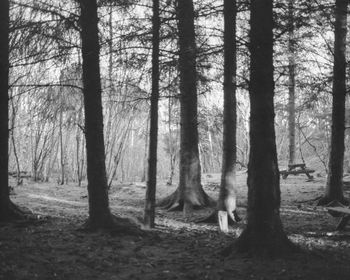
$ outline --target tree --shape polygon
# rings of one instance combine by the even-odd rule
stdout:
[[[178,0],[177,14],[179,38],[179,61],[180,83],[180,116],[181,120],[180,133],[180,143],[179,186],[173,194],[163,200],[160,205],[170,210],[178,210],[183,209],[185,213],[193,207],[202,207],[212,204],[212,200],[204,191],[201,185],[201,171],[198,146],[197,99],[197,84],[196,61],[196,51],[194,21],[194,9],[192,0]]]
[[[228,0],[224,0],[224,84],[223,82],[224,98],[223,125],[223,148],[222,163],[221,182],[219,195],[217,203],[217,208],[215,212],[200,222],[217,222],[218,218],[218,211],[226,211],[231,220],[224,222],[224,225],[229,223],[236,222],[240,220],[236,213],[236,195],[235,188],[236,164],[237,157],[236,140],[236,127],[237,123],[236,110],[236,72],[237,68],[236,55],[236,16],[237,12],[236,1]],[[219,218],[219,224],[222,231],[228,230],[221,224]]]
[[[288,78],[289,76],[288,83],[288,123],[289,145],[289,164],[295,164],[295,49],[294,26],[294,0],[289,0],[288,3]]]
[[[80,0],[81,17],[81,34],[83,67],[83,88],[85,116],[85,126],[84,130],[86,139],[87,165],[88,190],[89,198],[89,217],[86,226],[93,228],[107,228],[113,226],[113,218],[109,208],[106,171],[105,164],[105,158],[102,109],[99,58],[99,52],[100,48],[98,38],[98,28],[97,7],[96,0],[86,1]]]
[[[159,89],[159,35],[160,29],[159,6],[159,0],[153,0],[152,36],[152,42],[153,46],[152,51],[152,86],[151,101],[149,146],[148,171],[148,177],[146,193],[146,197],[144,219],[144,225],[149,228],[153,228],[155,225],[155,196],[157,176],[157,151],[158,129],[158,111]]]
[[[9,97],[8,93],[9,85],[9,1],[5,0],[0,2],[0,221],[9,221],[24,218],[23,213],[10,199],[9,195],[8,164],[9,158],[8,154],[9,146]]]
[[[346,45],[347,23],[347,12],[348,0],[336,0],[335,7],[335,18],[334,41],[334,54],[333,77],[332,94],[333,98],[332,105],[332,117],[331,140],[329,164],[329,170],[326,188],[324,196],[319,201],[318,205],[325,205],[335,200],[341,203],[348,204],[348,203],[343,194],[343,174],[344,148],[345,120],[345,108],[346,86]]]
[[[250,36],[250,51],[251,55],[249,95],[251,108],[250,117],[250,153],[248,167],[248,193],[247,226],[233,246],[237,251],[255,255],[275,255],[290,252],[294,247],[285,234],[280,217],[280,179],[277,160],[274,121],[274,113],[273,46],[273,25],[272,0],[252,0],[250,6],[251,25]],[[227,252],[231,252],[231,246]]]
[[[106,173],[104,140],[101,89],[99,57],[99,49],[97,6],[96,0],[87,1],[79,0],[81,12],[81,34],[83,67],[83,86],[85,119],[85,125],[84,130],[86,142],[88,191],[89,211],[89,217],[84,227],[89,230],[94,230],[99,228],[106,229],[123,233],[138,234],[140,232],[137,226],[127,219],[117,217],[111,214],[109,206],[107,177]]]
[[[237,68],[236,55],[236,42],[235,38],[236,34],[236,1],[228,0],[224,0],[224,87],[224,102],[223,125],[223,151],[222,164],[221,183],[217,209],[220,211],[226,211],[232,221],[236,222],[240,219],[235,215],[236,205],[236,199],[235,184],[237,152],[236,145],[236,128],[237,124],[236,109],[236,72]]]

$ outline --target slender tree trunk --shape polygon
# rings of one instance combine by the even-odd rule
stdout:
[[[160,26],[159,7],[159,0],[153,0],[152,35],[152,43],[153,47],[152,54],[152,87],[151,100],[150,123],[149,148],[148,169],[148,179],[147,184],[144,217],[144,225],[148,228],[154,228],[155,224],[155,199],[157,176],[157,152],[158,130],[158,111],[159,89],[159,41]]]
[[[349,202],[344,198],[343,191],[343,172],[344,150],[345,120],[345,108],[346,86],[346,45],[347,23],[347,14],[348,0],[336,0],[335,14],[334,49],[333,83],[332,93],[333,97],[332,108],[332,121],[331,146],[329,162],[329,170],[324,197],[319,200],[319,205],[325,205],[335,200],[345,204]]]
[[[19,185],[22,183],[21,176],[21,171],[20,166],[15,139],[15,133],[14,135],[16,118],[18,108],[14,103],[14,98],[12,93],[11,96],[11,106],[12,110],[11,123],[11,141],[14,155],[16,164],[16,173],[17,173],[16,177],[17,185]]]
[[[211,205],[213,202],[204,191],[201,185],[201,171],[198,146],[197,93],[196,54],[194,19],[194,9],[192,0],[179,0],[177,10],[179,36],[179,61],[180,83],[180,115],[181,119],[180,138],[180,147],[179,186],[175,193],[161,202],[160,205],[170,210],[183,210],[185,214],[194,207],[201,207]]]
[[[288,7],[288,11],[289,15],[288,20],[288,62],[289,62],[288,67],[288,73],[289,77],[288,84],[288,114],[289,112],[288,121],[289,147],[289,164],[295,164],[295,49],[294,26],[294,0],[289,0]]]
[[[82,180],[82,172],[83,166],[82,161],[84,160],[80,157],[83,157],[83,153],[81,153],[81,146],[83,146],[81,133],[79,125],[80,125],[82,117],[82,107],[80,107],[78,113],[76,131],[76,165],[77,167],[76,174],[79,188],[81,186]]]
[[[199,221],[200,222],[218,222],[218,212],[220,216],[222,210],[228,213],[219,219],[220,230],[226,232],[227,228],[226,225],[240,220],[236,213],[236,194],[235,187],[236,165],[237,156],[236,143],[236,128],[237,124],[236,107],[236,71],[237,67],[236,58],[236,1],[228,0],[224,0],[224,85],[223,83],[224,99],[223,126],[223,148],[222,163],[221,182],[219,196],[216,211],[212,213],[209,217]],[[227,221],[228,216],[230,219]]]
[[[141,182],[146,182],[148,179],[147,175],[148,171],[148,162],[149,144],[149,137],[148,133],[150,130],[150,114],[148,114],[147,119],[146,129],[145,143],[143,165],[143,171],[141,179]]]
[[[251,108],[250,117],[250,154],[248,168],[248,194],[247,225],[237,241],[233,246],[239,252],[257,255],[276,255],[290,252],[294,247],[285,234],[280,217],[280,179],[277,160],[277,156],[275,139],[274,116],[274,105],[273,101],[274,95],[273,64],[273,27],[272,0],[253,0],[250,5],[251,13],[250,48],[251,55],[250,74],[250,85],[249,92]]]
[[[172,185],[175,172],[175,168],[177,149],[177,143],[176,136],[173,135],[172,124],[172,115],[173,111],[172,108],[173,104],[171,98],[169,98],[168,101],[168,128],[169,138],[168,142],[169,148],[169,163],[170,169],[169,176],[167,181],[167,185]]]
[[[80,0],[81,14],[81,25],[82,29],[81,33],[83,65],[83,85],[85,118],[85,133],[86,141],[87,163],[88,190],[89,200],[89,219],[87,223],[87,227],[96,228],[112,227],[113,221],[109,207],[105,161],[102,106],[101,95],[100,69],[99,64],[99,53],[98,28],[97,7],[96,0],[86,1]]]
[[[7,221],[22,218],[22,213],[11,201],[9,195],[8,166],[9,134],[9,97],[8,93],[9,81],[9,0],[4,0],[0,2],[0,221]]]
[[[63,107],[62,96],[60,96],[61,102],[60,110],[59,115],[59,137],[60,155],[60,160],[61,172],[60,185],[64,185],[65,181],[65,167],[64,156],[63,131]]]
[[[222,164],[221,183],[217,209],[219,210],[227,212],[232,221],[236,221],[234,214],[236,207],[236,200],[235,183],[237,154],[236,145],[236,128],[237,124],[236,107],[236,71],[237,67],[236,58],[236,1],[228,0],[224,0],[224,83],[223,87],[224,91],[224,102],[223,125],[223,151]]]

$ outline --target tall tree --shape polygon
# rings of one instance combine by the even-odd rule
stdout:
[[[250,54],[251,52],[249,93],[251,110],[250,115],[250,152],[248,168],[248,193],[247,226],[233,246],[238,251],[258,255],[282,254],[289,251],[294,247],[285,234],[280,217],[280,179],[277,160],[277,156],[275,139],[274,114],[273,46],[273,23],[272,0],[252,0],[250,4],[250,21],[251,25],[250,36]]]
[[[237,123],[236,108],[236,72],[237,68],[236,45],[236,19],[237,9],[235,0],[224,0],[224,81],[223,85],[224,97],[223,126],[223,150],[222,161],[221,182],[219,195],[217,203],[217,209],[207,218],[199,222],[218,222],[218,211],[224,211],[228,213],[219,219],[219,223],[221,231],[226,231],[227,229],[226,225],[229,223],[236,222],[240,220],[236,213],[236,197],[235,184],[237,152],[236,145],[236,127]],[[222,224],[220,221],[221,219],[226,219]],[[231,218],[227,221],[227,217]]]
[[[289,0],[288,3],[288,78],[289,76],[288,85],[288,114],[289,112],[288,121],[289,146],[289,164],[295,164],[295,49],[294,26],[294,0]]]
[[[99,53],[100,49],[98,37],[98,26],[97,7],[96,0],[92,0],[86,1],[80,0],[81,18],[81,34],[83,67],[83,85],[85,118],[85,129],[87,160],[88,193],[89,197],[89,217],[86,226],[93,228],[107,228],[113,226],[113,219],[109,207],[106,172],[105,163],[105,157],[102,108],[99,57]]]
[[[328,166],[329,164],[329,170],[326,188],[324,196],[319,201],[319,205],[325,205],[335,200],[342,203],[346,204],[349,202],[344,198],[343,191],[343,172],[344,150],[345,118],[346,77],[346,45],[347,23],[347,14],[348,0],[336,0],[335,5],[334,50],[333,80],[332,91],[333,100],[332,103],[332,120],[330,156]]]
[[[9,146],[8,139],[9,141],[9,97],[8,93],[9,85],[9,0],[0,1],[0,221],[8,221],[24,217],[22,211],[10,200],[9,193],[8,168],[8,162],[9,158],[8,154]]]
[[[235,183],[237,154],[236,143],[236,128],[237,124],[236,107],[236,72],[237,68],[236,55],[236,0],[224,0],[224,83],[223,87],[224,91],[223,133],[223,148],[222,167],[220,191],[218,201],[218,211],[226,211],[231,220],[235,222],[237,221],[237,215],[235,218],[236,200]]]
[[[153,228],[155,225],[155,198],[156,186],[157,164],[157,150],[158,128],[158,111],[159,89],[159,36],[160,28],[159,5],[159,0],[153,0],[152,34],[152,86],[151,101],[150,124],[150,131],[148,163],[148,177],[146,193],[146,198],[144,220],[144,225],[149,228]]]
[[[180,135],[180,143],[179,186],[173,194],[163,200],[160,205],[171,210],[178,210],[183,209],[185,213],[193,207],[202,207],[212,204],[212,200],[204,191],[201,184],[201,169],[199,156],[198,143],[197,84],[196,61],[196,48],[195,37],[193,0],[178,0],[177,15],[179,39],[179,61],[180,83],[180,116],[181,120]]]

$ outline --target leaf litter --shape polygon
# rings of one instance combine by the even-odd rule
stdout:
[[[326,185],[323,178],[308,182],[301,176],[297,177],[290,176],[287,180],[281,180],[282,202],[281,214],[283,223],[289,238],[303,249],[302,253],[281,259],[248,258],[240,255],[235,255],[225,258],[220,254],[221,250],[230,245],[241,233],[245,225],[245,220],[231,227],[228,234],[219,233],[216,225],[194,223],[197,219],[209,214],[211,209],[197,210],[190,218],[186,218],[179,212],[169,212],[157,208],[156,228],[144,235],[113,235],[103,231],[87,233],[76,230],[86,221],[88,208],[85,188],[73,184],[58,186],[52,183],[36,183],[28,181],[23,185],[16,188],[12,200],[19,205],[26,207],[40,218],[36,221],[0,225],[0,279],[119,279],[244,279],[350,279],[350,233],[349,226],[342,233],[334,231],[338,220],[328,215],[324,208],[316,207],[314,198],[323,194],[320,185]],[[116,185],[111,190],[110,195],[111,211],[121,217],[134,217],[135,222],[141,219],[143,212],[145,188],[141,183]],[[244,218],[247,204],[246,174],[241,172],[238,179],[238,212]],[[217,197],[218,189],[212,186],[219,181],[219,175],[212,174],[209,181],[203,183],[205,190],[213,197]],[[174,191],[177,186],[166,186],[165,182],[157,187],[157,197],[161,198]]]

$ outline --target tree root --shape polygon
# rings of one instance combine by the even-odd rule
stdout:
[[[162,199],[157,205],[157,206],[167,210],[170,211],[182,211],[184,207],[184,198],[179,196],[179,191],[178,188],[175,192],[168,196]],[[202,189],[199,194],[193,199],[189,199],[190,204],[193,208],[194,209],[199,209],[207,207],[213,207],[215,204],[215,200],[210,197],[209,197]]]
[[[30,211],[21,208],[15,204],[10,200],[9,200],[1,207],[0,216],[0,222],[3,223],[7,223],[11,222],[22,221],[37,220],[37,219]]]
[[[112,236],[131,235],[141,236],[146,235],[146,232],[142,230],[138,224],[130,219],[126,218],[118,217],[111,214],[110,217],[105,218],[98,222],[93,222],[90,218],[77,230],[90,233],[90,232],[105,231],[111,234]]]
[[[232,244],[226,248],[222,251],[222,255],[226,257],[230,256],[232,254],[242,254],[248,257],[269,257],[273,258],[280,257],[285,257],[291,254],[302,252],[300,248],[289,240],[283,231],[272,232],[263,234],[259,232],[254,232],[251,230],[245,229],[239,238]]]
[[[209,216],[203,218],[196,221],[194,222],[198,223],[218,224],[218,210],[214,210]],[[242,220],[238,215],[236,210],[232,212],[236,220],[237,221],[234,221],[230,218],[228,218],[228,224],[232,226],[233,225],[234,225]]]
[[[350,201],[343,197],[338,199],[333,199],[329,197],[325,196],[323,196],[318,200],[317,205],[318,206],[332,206],[332,204],[336,202],[336,203],[340,203],[341,205],[348,206]]]

